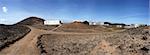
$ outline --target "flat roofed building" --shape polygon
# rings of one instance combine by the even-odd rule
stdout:
[[[46,20],[45,22],[44,20],[44,25],[61,25],[62,24],[60,20]]]

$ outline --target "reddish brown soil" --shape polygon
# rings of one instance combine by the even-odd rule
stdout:
[[[103,27],[105,26],[91,26],[86,24],[80,23],[72,23],[68,24],[64,24],[59,28],[55,31],[62,32],[73,32],[86,33],[92,33],[105,32],[111,32],[113,30]]]

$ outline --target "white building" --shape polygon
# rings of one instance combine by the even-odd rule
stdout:
[[[45,22],[44,20],[44,25],[61,25],[61,21],[59,20],[46,20]]]
[[[124,28],[136,28],[134,26],[128,25],[129,26],[124,26]]]
[[[89,22],[89,25],[104,25],[104,22]]]
[[[124,27],[121,25],[116,25],[116,27],[120,28]]]
[[[132,24],[124,27],[127,28],[136,28],[142,26],[146,26],[143,24]]]
[[[136,28],[140,26],[140,24],[132,24],[130,25],[135,27],[133,28]]]
[[[89,25],[96,25],[96,22],[89,22]]]

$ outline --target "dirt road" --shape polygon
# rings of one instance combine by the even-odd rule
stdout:
[[[79,35],[83,34],[85,35],[86,34],[101,34],[99,33],[75,33],[61,32],[53,32],[53,30],[55,30],[59,27],[57,27],[53,29],[48,31],[44,30],[42,30],[29,26],[28,26],[31,30],[31,32],[25,36],[25,37],[18,41],[8,47],[4,49],[0,52],[0,55],[40,55],[40,52],[36,45],[38,39],[36,38],[39,36],[43,34],[81,34]]]
[[[11,45],[10,46],[10,47],[3,49],[0,53],[0,55],[39,55],[39,52],[37,46],[36,48],[37,37],[45,32],[43,31],[45,30],[36,29],[32,27],[29,27],[31,30],[32,31],[23,38],[15,43]]]

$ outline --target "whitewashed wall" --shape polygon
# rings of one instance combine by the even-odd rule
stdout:
[[[61,25],[60,20],[46,20],[48,21],[44,21],[44,25],[60,25],[60,23]]]

